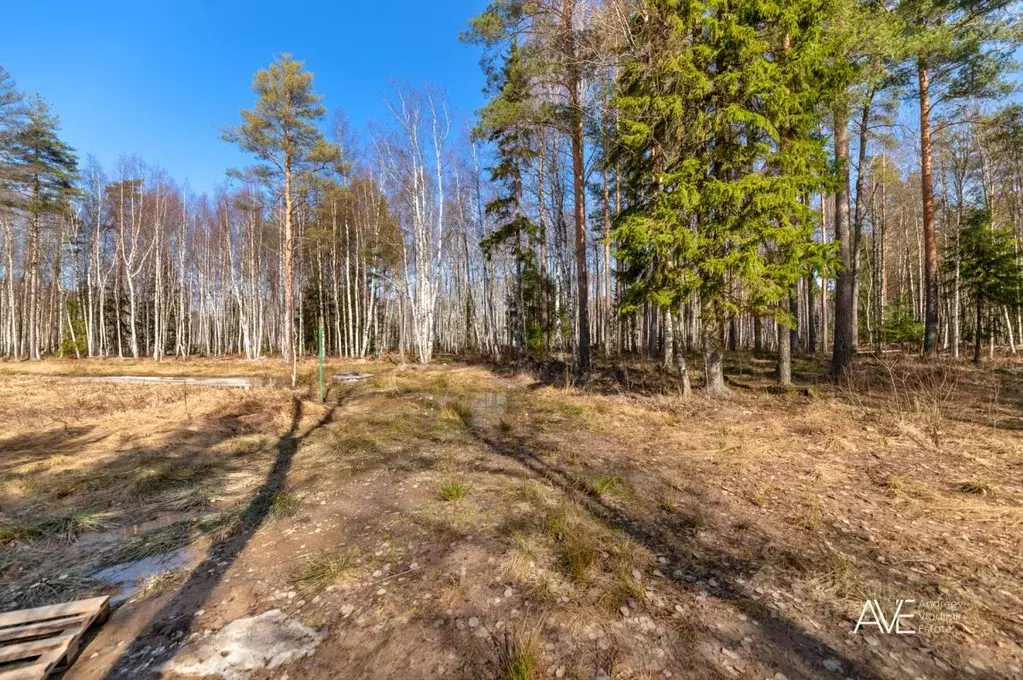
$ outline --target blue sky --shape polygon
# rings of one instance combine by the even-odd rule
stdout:
[[[416,85],[428,82],[442,87],[464,123],[483,102],[478,49],[458,43],[458,34],[470,17],[485,8],[486,0],[394,0],[390,2],[193,0],[73,1],[25,0],[6,3],[0,28],[0,60],[24,91],[42,93],[61,118],[64,137],[84,157],[91,152],[108,168],[123,154],[135,154],[145,161],[161,165],[174,179],[200,191],[210,190],[223,180],[225,168],[244,166],[250,159],[219,139],[218,127],[239,122],[239,108],[252,106],[251,78],[279,52],[291,52],[315,74],[314,88],[325,96],[327,109],[343,108],[357,131],[369,120],[386,120],[388,114],[383,98],[396,79]]]

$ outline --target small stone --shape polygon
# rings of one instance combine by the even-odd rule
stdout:
[[[513,595],[513,589],[509,587],[507,588],[506,588],[504,592],[504,596],[506,599],[512,597]]]
[[[470,617],[468,620],[468,626],[471,628],[475,628],[479,625],[479,621],[478,617]]]
[[[558,678],[563,678],[566,672],[566,670],[564,666],[559,666],[555,672],[555,677]]]
[[[348,604],[343,604],[340,609],[343,618],[347,618],[353,613],[355,609],[354,605]]]
[[[621,606],[619,610],[623,617],[628,618],[630,614],[630,609],[626,606]]]
[[[841,662],[838,659],[832,658],[824,660],[823,665],[826,669],[830,671],[837,672],[841,670],[842,666]]]

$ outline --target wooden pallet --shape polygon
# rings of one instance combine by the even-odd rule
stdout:
[[[78,655],[82,637],[92,624],[104,622],[109,615],[109,597],[104,596],[31,609],[21,610],[0,614],[0,680],[42,680],[55,670],[70,666]]]

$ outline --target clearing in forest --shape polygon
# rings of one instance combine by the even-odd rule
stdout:
[[[385,363],[335,364],[327,369],[374,373],[373,381],[330,386],[325,404],[314,398],[312,363],[302,364],[298,391],[269,385],[238,391],[193,384],[109,384],[50,377],[84,374],[285,376],[278,364],[234,362],[53,362],[0,364],[0,611],[110,593],[115,603],[110,620],[89,643],[68,678],[178,676],[219,645],[235,645],[220,666],[242,663],[245,635],[266,625],[291,632],[302,645],[249,677],[334,678],[506,677],[617,678],[1021,677],[1023,462],[1021,406],[1023,371],[1017,362],[982,372],[962,365],[864,361],[849,392],[813,379],[823,368],[811,361],[795,362],[803,393],[770,389],[770,361],[736,354],[730,400],[677,399],[674,384],[650,364],[605,366],[585,390],[557,384],[558,370],[516,374],[458,362],[417,369]],[[915,600],[909,635],[885,634],[874,625],[852,632],[869,597],[890,617],[897,600]]]

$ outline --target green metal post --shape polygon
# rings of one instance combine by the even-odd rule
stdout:
[[[324,327],[322,316],[318,318],[318,373],[319,395],[319,401],[324,402],[324,360],[325,356],[324,341]]]

